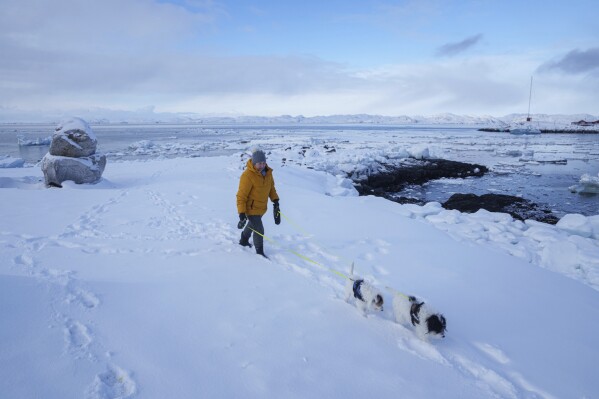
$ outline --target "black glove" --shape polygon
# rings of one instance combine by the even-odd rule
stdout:
[[[273,200],[273,208],[274,220],[276,225],[279,225],[281,221],[281,217],[279,205],[279,200],[275,200],[274,202]]]
[[[240,213],[239,216],[238,229],[243,229],[246,223],[247,219],[247,217],[245,213]]]

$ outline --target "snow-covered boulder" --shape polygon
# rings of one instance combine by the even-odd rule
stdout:
[[[50,154],[55,156],[76,157],[87,157],[96,153],[97,143],[97,138],[87,122],[79,118],[71,118],[60,123],[57,127],[52,139],[49,151]]]
[[[102,154],[96,154],[97,140],[95,135],[87,122],[79,118],[72,118],[64,121],[56,128],[49,151],[42,160],[41,165],[47,186],[61,186],[62,182],[69,180],[78,184],[95,183],[99,181],[106,166],[106,156]]]
[[[46,186],[61,186],[62,182],[70,180],[78,184],[95,183],[99,181],[106,166],[106,156],[102,154],[96,154],[86,157],[73,158],[73,157],[55,156],[47,153],[42,160],[42,169],[44,173]]]

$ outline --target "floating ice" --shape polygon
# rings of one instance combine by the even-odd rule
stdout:
[[[129,149],[135,150],[142,149],[149,149],[154,147],[155,145],[154,141],[148,140],[142,140],[137,142],[136,142],[129,145]]]
[[[7,156],[3,157],[0,156],[0,168],[18,168],[23,167],[25,162],[23,159],[19,158],[15,158]]]
[[[574,193],[580,193],[595,194],[599,193],[599,177],[592,176],[588,174],[583,174],[580,179],[578,184],[573,186],[569,187],[570,191]]]
[[[23,135],[19,135],[18,137],[17,135],[17,142],[19,146],[33,146],[50,145],[52,140],[52,135],[51,135],[47,137],[32,139],[26,139]]]

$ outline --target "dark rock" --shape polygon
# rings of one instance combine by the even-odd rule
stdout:
[[[474,213],[481,209],[484,209],[490,212],[497,212],[508,213],[514,218],[520,220],[532,219],[538,221],[550,224],[556,224],[559,219],[549,210],[540,208],[538,205],[520,197],[500,194],[486,194],[479,196],[472,194],[453,194],[442,206],[446,209],[454,209],[466,213]]]
[[[488,132],[509,132],[509,129],[507,128],[481,128],[477,130],[479,131]]]
[[[383,196],[387,199],[400,204],[413,204],[420,205],[422,206],[426,204],[426,203],[427,202],[417,198],[394,195],[390,195],[386,194]]]
[[[599,129],[585,129],[575,128],[571,129],[565,128],[560,129],[540,129],[541,133],[546,133],[569,134],[599,134]],[[492,132],[510,132],[509,128],[481,128],[477,131]]]
[[[384,165],[388,171],[381,173],[371,175],[357,182],[356,188],[361,195],[367,195],[371,194],[381,196],[385,193],[395,193],[400,191],[409,185],[420,185],[432,180],[443,178],[459,178],[476,176],[477,177],[483,176],[488,170],[486,166],[475,164],[470,164],[461,162],[438,159],[427,159],[429,160],[417,161],[409,165]]]

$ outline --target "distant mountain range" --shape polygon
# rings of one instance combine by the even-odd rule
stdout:
[[[94,109],[78,110],[70,114],[40,112],[38,113],[26,112],[0,107],[0,123],[57,123],[66,116],[78,116],[93,124],[118,124],[122,123],[135,124],[159,123],[172,124],[199,124],[210,125],[214,124],[267,125],[295,125],[299,124],[312,125],[349,124],[408,125],[459,125],[503,128],[518,124],[526,120],[526,114],[512,114],[501,117],[461,115],[446,113],[429,116],[390,116],[363,114],[316,116],[311,117],[286,115],[274,116],[216,115],[205,115],[193,113],[165,113],[155,112],[152,107],[135,111],[120,111],[105,109]],[[532,114],[533,123],[545,128],[556,128],[570,126],[572,122],[583,120],[592,121],[599,119],[599,117],[588,114],[560,115]]]
[[[350,124],[379,125],[442,125],[473,126],[497,128],[508,128],[522,123],[526,120],[527,114],[512,114],[501,117],[484,116],[457,115],[448,113],[429,116],[389,116],[362,114],[318,116],[310,117],[285,115],[268,117],[262,116],[203,116],[191,114],[157,114],[155,118],[131,118],[119,120],[90,118],[90,123],[97,124],[117,123],[121,122],[128,123],[165,123],[188,124],[217,125],[342,125]],[[536,114],[532,116],[533,124],[541,128],[552,129],[569,128],[572,122],[583,120],[593,121],[599,118],[590,114],[559,115]]]

